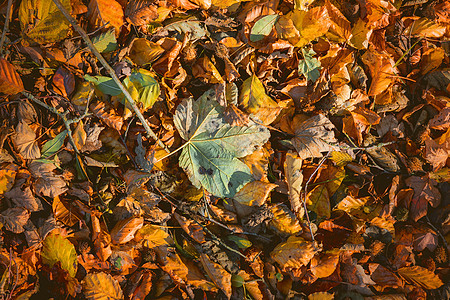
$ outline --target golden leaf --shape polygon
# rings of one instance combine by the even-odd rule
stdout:
[[[302,47],[306,45],[310,42],[321,36],[326,33],[331,25],[331,22],[327,10],[325,6],[319,6],[311,9],[307,11],[299,10],[295,10],[287,15],[290,16],[295,26],[298,30],[300,34],[300,40],[293,46],[298,47]]]
[[[350,40],[350,44],[357,49],[361,50],[363,49],[367,49],[370,37],[371,36],[373,31],[367,23],[361,19],[358,19],[355,25],[353,26],[351,31],[352,35]]]
[[[86,142],[87,134],[85,130],[84,129],[83,122],[80,120],[77,125],[72,135],[73,137],[73,139],[78,150],[82,149]]]
[[[120,32],[120,28],[123,24],[123,19],[124,15],[122,7],[118,1],[114,0],[93,0],[89,2],[88,13],[88,17],[91,24],[95,26],[101,26],[114,27],[115,29],[116,37]]]
[[[271,257],[281,266],[283,270],[299,268],[308,264],[313,257],[317,250],[314,246],[312,242],[305,240],[301,237],[291,236],[288,240],[277,245],[274,250],[270,253]]]
[[[80,221],[80,219],[70,208],[70,204],[65,201],[63,201],[58,197],[60,196],[55,196],[52,203],[52,208],[54,216],[58,221],[60,221],[66,225],[70,227],[75,225],[76,224]]]
[[[164,53],[165,50],[159,45],[144,38],[138,38],[133,41],[129,51],[129,56],[131,60],[139,66],[143,66],[151,63]]]
[[[239,104],[246,113],[252,114],[260,121],[264,124],[267,125],[271,124],[276,118],[281,111],[281,107],[265,93],[265,90],[263,85],[256,75],[252,75],[252,76],[243,82],[241,92],[239,99]]]
[[[313,275],[319,278],[324,278],[330,276],[336,269],[339,261],[339,257],[340,249],[334,249],[332,250],[326,251],[318,255],[314,256],[311,260],[311,271]]]
[[[339,151],[332,151],[330,156],[330,160],[333,161],[336,166],[339,167],[345,166],[346,164],[353,161],[352,157],[347,153]]]
[[[328,0],[325,3],[329,17],[331,22],[330,26],[329,31],[327,35],[332,37],[336,36],[338,37],[337,41],[341,42],[348,41],[352,34],[351,33],[352,28],[351,24],[341,12],[338,8],[337,8]]]
[[[303,175],[301,171],[302,159],[298,157],[298,155],[290,151],[286,154],[286,161],[285,159],[284,169],[286,180],[288,186],[289,192],[289,199],[291,206],[291,208],[297,216],[298,218],[302,218],[304,214],[304,210],[301,201],[301,192],[303,179]]]
[[[1,57],[0,60],[0,93],[8,94],[9,95],[13,95],[23,91],[24,90],[23,83],[20,76],[16,71],[13,65],[11,64],[5,59]]]
[[[242,204],[250,206],[260,206],[264,204],[269,196],[270,192],[278,185],[274,184],[260,181],[253,181],[248,183],[235,194],[233,198],[235,200]]]
[[[18,167],[16,165],[12,164],[8,164],[7,166],[3,165],[0,169],[0,195],[4,194],[4,193],[9,191],[13,187]]]
[[[232,293],[231,282],[231,274],[229,273],[217,263],[211,261],[208,256],[202,253],[200,257],[200,262],[201,260],[202,265],[209,277],[214,283],[214,284],[224,292],[228,299],[230,299]]]
[[[283,205],[274,205],[269,208],[272,213],[273,217],[270,223],[273,226],[282,233],[287,234],[295,234],[301,232],[302,230],[301,226],[296,216],[288,209],[286,205],[282,204]]]
[[[124,298],[123,293],[119,284],[111,275],[103,272],[99,272],[101,273],[88,274],[84,279],[82,283],[84,294],[87,299],[92,300],[119,300]]]
[[[427,18],[424,17],[417,20],[414,20],[409,27],[405,30],[403,34],[407,35],[424,37],[425,38],[441,38],[445,34],[446,30],[446,26],[443,24],[439,24]]]
[[[42,259],[43,263],[48,265],[52,268],[55,263],[60,262],[61,268],[67,271],[71,277],[75,277],[77,268],[77,256],[74,245],[65,238],[60,235],[56,234],[49,234],[43,242],[43,246],[41,254]]]
[[[153,248],[159,246],[166,245],[168,246],[174,243],[172,239],[167,232],[163,230],[158,226],[150,224],[146,224],[140,229],[136,232],[134,240],[138,241],[142,241],[144,247]]]
[[[319,218],[329,218],[331,217],[330,196],[327,189],[324,185],[320,185],[315,187],[310,191],[306,197],[306,201],[308,209],[315,212]]]
[[[334,293],[332,294],[330,294],[326,292],[316,292],[309,295],[308,296],[308,300],[333,300],[334,298]]]
[[[434,48],[429,49],[422,54],[422,58],[420,63],[421,65],[421,74],[426,74],[430,72],[439,67],[444,59],[445,55],[445,52],[443,48],[438,47],[433,49]]]
[[[436,289],[442,286],[444,284],[441,280],[436,274],[425,268],[418,266],[414,266],[410,267],[405,267],[398,269],[398,273],[406,280],[412,283],[425,289]]]
[[[19,9],[19,18],[23,34],[34,41],[41,44],[56,42],[61,40],[67,37],[71,25],[53,1],[39,0],[25,0],[21,2]],[[61,0],[61,2],[66,9],[71,13],[71,5],[70,0]]]

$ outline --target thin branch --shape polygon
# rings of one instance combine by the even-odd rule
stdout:
[[[2,56],[3,52],[3,47],[6,36],[6,32],[8,31],[9,27],[9,22],[11,10],[12,4],[12,0],[8,0],[7,10],[5,18],[5,23],[3,29],[0,42],[0,56]]]
[[[64,15],[70,23],[81,36],[91,51],[98,59],[121,90],[130,105],[142,124],[147,133],[147,136],[153,138],[158,144],[161,147],[167,152],[169,153],[170,151],[166,145],[161,141],[149,126],[147,122],[132,97],[127,90],[123,85],[112,68],[95,47],[89,37],[83,29],[78,25],[76,21],[62,4],[59,0],[52,0],[58,8]]]
[[[51,112],[59,116],[62,120],[64,124],[67,131],[70,143],[74,149],[74,150],[77,154],[81,154],[80,153],[73,138],[72,133],[70,126],[70,124],[74,122],[72,120],[68,120],[66,116],[68,114],[66,113],[61,113],[54,108],[54,107],[50,106],[36,98],[30,93],[24,91],[24,92],[21,93],[30,100],[41,106],[45,108]]]

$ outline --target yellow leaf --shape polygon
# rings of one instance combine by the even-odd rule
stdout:
[[[267,181],[267,171],[269,162],[269,158],[272,151],[268,142],[262,147],[257,150],[241,159],[251,170],[253,176],[256,180]]]
[[[289,199],[291,206],[291,208],[298,218],[302,218],[304,214],[304,210],[301,201],[301,192],[303,179],[303,175],[301,169],[302,163],[302,159],[296,154],[290,151],[286,154],[286,158],[284,166],[284,170],[287,183],[289,191]]]
[[[300,39],[300,33],[298,29],[296,28],[290,15],[288,14],[289,15],[284,15],[280,17],[275,25],[276,30],[279,38],[289,41],[290,43],[294,45],[298,43]]]
[[[243,270],[239,270],[238,276],[241,276],[244,281],[245,290],[247,291],[254,300],[260,300],[264,299],[264,296],[260,288],[259,289],[258,281],[253,280],[249,274]]]
[[[330,294],[326,292],[316,292],[309,295],[308,296],[308,300],[333,300],[334,298],[334,293],[332,294]]]
[[[12,164],[7,164],[9,165],[3,166],[0,170],[0,195],[4,194],[4,193],[9,191],[13,187],[18,167],[16,165]]]
[[[295,26],[300,34],[300,40],[293,46],[298,47],[302,47],[306,45],[312,41],[326,33],[330,27],[331,23],[327,10],[325,6],[319,6],[311,9],[307,11],[299,10],[295,10],[288,14],[292,19]]]
[[[20,5],[19,10],[19,18],[23,34],[34,41],[41,44],[56,42],[61,40],[67,37],[70,28],[70,24],[63,14],[60,11],[53,1],[41,0],[23,0]],[[71,5],[70,0],[61,0],[61,2],[66,9],[71,13]]]
[[[93,88],[93,84],[91,82],[85,81],[78,85],[78,87],[74,95],[71,100],[71,102],[75,105],[79,106],[83,106],[85,107],[89,98],[89,96]]]
[[[326,251],[320,254],[313,257],[311,261],[311,270],[312,274],[319,278],[324,278],[330,276],[336,269],[339,261],[339,257],[340,249],[334,249],[332,250]]]
[[[369,198],[368,197],[360,198],[353,198],[355,197],[349,195],[340,201],[336,207],[336,209],[345,211],[346,212],[350,214],[353,210],[357,210],[364,206],[367,202]]]
[[[245,112],[252,114],[260,121],[264,124],[267,125],[271,124],[276,118],[281,111],[281,107],[265,93],[265,90],[263,85],[256,75],[252,75],[251,77],[244,81],[241,91],[239,102]]]
[[[441,280],[436,274],[425,268],[418,266],[414,266],[410,267],[405,267],[398,269],[398,273],[406,280],[412,283],[425,289],[436,289],[442,286],[444,284]]]
[[[348,163],[352,162],[353,160],[351,156],[347,153],[338,151],[332,151],[331,153],[330,160],[333,161],[336,166],[340,167],[344,166]]]
[[[241,2],[241,0],[212,0],[211,3],[211,5],[216,7],[224,9],[229,7],[233,5]]]
[[[310,191],[306,197],[306,202],[309,210],[313,211],[317,214],[318,218],[330,218],[331,214],[331,210],[329,198],[330,198],[328,191],[324,185],[320,185],[315,187],[314,189]]]
[[[95,26],[101,26],[114,27],[115,29],[116,36],[118,36],[120,32],[120,28],[123,24],[123,15],[124,17],[123,9],[120,3],[115,0],[93,0],[89,2],[88,13],[88,17],[91,24]]]
[[[103,272],[98,273],[88,274],[84,279],[82,283],[83,289],[84,294],[87,299],[92,300],[119,300],[124,298],[123,293],[119,284],[111,275]]]
[[[60,262],[61,268],[67,271],[71,277],[75,277],[77,269],[77,256],[74,245],[65,238],[57,234],[49,233],[43,242],[43,246],[41,256],[43,263],[48,265],[52,268],[55,263]]]
[[[233,198],[235,200],[242,204],[250,206],[260,206],[267,202],[266,201],[270,193],[278,185],[274,184],[260,181],[253,181],[248,183],[241,189],[237,192]]]
[[[334,37],[338,37],[333,40],[341,42],[348,41],[351,36],[351,32],[352,28],[351,24],[341,12],[338,8],[337,8],[328,0],[325,2],[329,18],[330,16],[331,24],[327,36]]]
[[[370,37],[373,31],[366,22],[361,19],[358,19],[355,25],[352,27],[351,34],[350,44],[357,49],[361,50],[363,49],[367,49]]]
[[[271,206],[270,210],[273,215],[273,217],[270,223],[273,226],[282,233],[291,235],[302,231],[301,226],[296,216],[288,209],[286,205],[275,205]]]
[[[315,249],[313,243],[305,240],[301,237],[291,236],[288,240],[277,245],[270,255],[282,268],[283,270],[299,268],[308,264],[318,249]]]
[[[135,241],[142,241],[144,247],[149,248],[153,248],[159,246],[166,245],[168,246],[173,244],[173,241],[169,234],[157,226],[156,225],[146,224],[140,229],[136,232],[135,237]]]
[[[139,38],[134,40],[132,44],[129,52],[129,56],[131,60],[139,66],[143,66],[151,63],[166,51],[159,45],[144,38]]]
[[[0,92],[5,94],[12,95],[16,94],[24,90],[23,83],[20,76],[16,71],[13,65],[9,63],[6,59],[0,57]]]
[[[231,274],[226,271],[223,267],[216,263],[211,261],[208,256],[202,253],[200,257],[200,262],[201,260],[202,265],[209,277],[214,283],[214,284],[224,292],[228,299],[230,299],[232,293],[231,282]]]

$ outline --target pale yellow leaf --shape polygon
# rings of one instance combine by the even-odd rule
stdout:
[[[44,241],[41,256],[43,263],[53,267],[54,264],[58,262],[61,264],[61,268],[67,271],[71,277],[75,277],[77,269],[77,256],[74,245],[65,238],[57,234],[48,234]]]

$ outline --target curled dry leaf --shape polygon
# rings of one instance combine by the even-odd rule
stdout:
[[[109,274],[103,272],[99,272],[101,273],[88,274],[84,279],[82,283],[83,288],[83,292],[86,298],[90,300],[120,300],[125,299],[121,288],[118,282]]]

